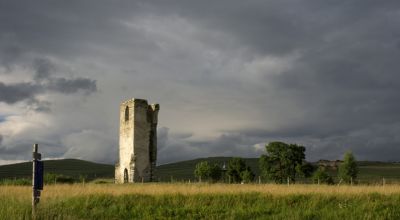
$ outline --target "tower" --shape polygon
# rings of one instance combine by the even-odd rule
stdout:
[[[154,171],[156,166],[157,148],[157,128],[159,105],[155,104],[149,105],[147,101],[142,99],[131,99],[120,104],[120,121],[119,144],[119,160],[115,167],[115,183],[138,182],[144,181],[147,182],[154,180]]]

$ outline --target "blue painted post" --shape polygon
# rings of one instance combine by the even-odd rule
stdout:
[[[36,213],[36,207],[40,200],[40,196],[41,192],[40,190],[43,190],[43,173],[44,169],[43,165],[43,161],[41,161],[41,155],[38,151],[38,144],[34,144],[33,147],[33,155],[32,153],[33,159],[32,186],[32,213],[33,219],[35,219]]]

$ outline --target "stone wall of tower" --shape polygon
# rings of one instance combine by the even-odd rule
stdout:
[[[122,103],[120,106],[120,126],[119,149],[119,161],[116,165],[115,170],[115,179],[116,183],[150,181],[154,179],[154,171],[156,163],[157,145],[157,121],[159,106],[158,104],[148,105],[147,101],[142,99],[132,99]]]

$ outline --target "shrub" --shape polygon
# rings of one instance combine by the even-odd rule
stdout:
[[[321,183],[330,184],[334,184],[333,179],[325,170],[324,168],[320,167],[314,172],[314,173],[312,177],[314,183]]]

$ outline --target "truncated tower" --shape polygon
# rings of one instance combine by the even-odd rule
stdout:
[[[158,104],[149,105],[147,101],[142,99],[131,99],[120,104],[120,124],[119,147],[119,160],[115,167],[115,183],[148,182],[154,180],[154,171],[156,166],[157,148],[157,126],[159,106]]]

